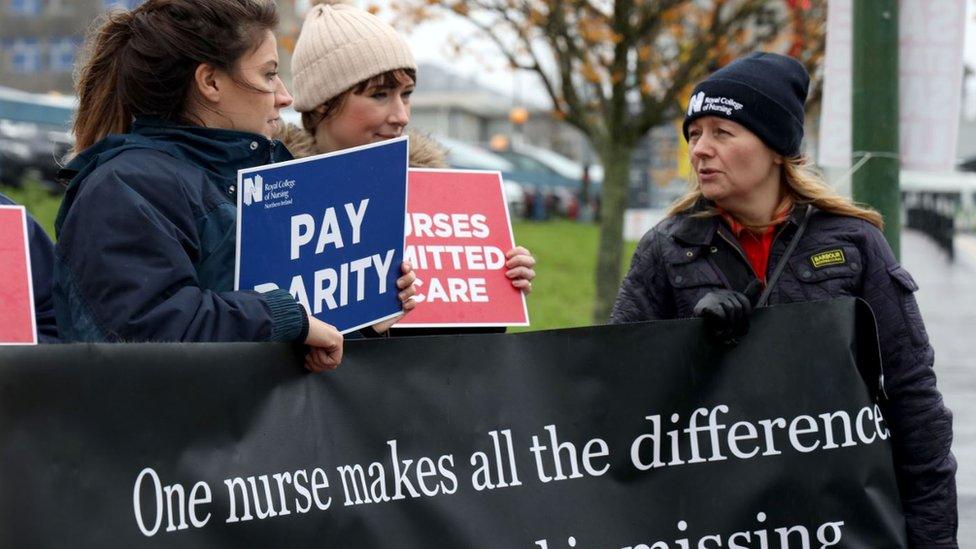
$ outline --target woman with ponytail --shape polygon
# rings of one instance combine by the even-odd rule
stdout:
[[[956,462],[951,452],[952,418],[936,386],[932,351],[914,296],[917,286],[909,273],[899,265],[881,232],[882,216],[838,195],[808,167],[809,163],[800,153],[809,77],[801,63],[784,56],[762,53],[739,59],[711,75],[694,89],[683,127],[696,178],[689,193],[674,204],[665,219],[642,238],[611,314],[614,323],[699,316],[720,344],[730,345],[746,335],[752,307],[851,296],[866,300],[876,317],[887,399],[880,402],[894,449],[894,461],[906,522],[910,548],[956,548],[957,513],[955,483]]]
[[[410,100],[417,78],[417,68],[411,51],[403,37],[373,14],[338,0],[317,0],[307,14],[292,57],[293,84],[295,89],[295,109],[302,114],[302,129],[288,127],[282,133],[282,139],[296,157],[320,154],[381,141],[403,135],[410,118]],[[527,293],[531,291],[535,260],[526,248],[516,247],[507,252],[506,273],[513,286]],[[446,168],[443,150],[428,137],[411,132],[409,160],[411,167]],[[505,329],[455,329],[399,329],[396,333],[402,335],[496,331]],[[373,328],[382,333],[393,321]]]
[[[273,0],[148,0],[131,12],[113,12],[89,37],[87,59],[78,72],[79,109],[74,126],[77,154],[61,175],[70,182],[56,222],[55,310],[64,339],[76,341],[300,341],[310,345],[305,367],[314,371],[336,368],[341,360],[343,338],[333,327],[311,316],[285,291],[233,291],[237,170],[293,158],[281,144],[271,139],[280,124],[279,111],[293,100],[278,77],[277,44],[272,32],[278,22]],[[398,282],[405,308],[411,308],[413,274],[408,272]]]

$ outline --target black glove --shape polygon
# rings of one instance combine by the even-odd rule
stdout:
[[[719,290],[708,293],[696,304],[693,314],[704,319],[706,327],[715,339],[727,345],[734,345],[749,332],[749,320],[752,310],[752,302],[757,296],[760,286],[758,281],[754,281],[746,289],[744,293],[726,289]]]

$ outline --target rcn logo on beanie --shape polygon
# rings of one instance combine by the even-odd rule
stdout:
[[[690,99],[687,115],[690,116],[697,113],[703,112],[719,112],[730,118],[733,112],[741,110],[743,107],[742,103],[738,102],[731,98],[725,97],[707,97],[704,92],[699,92]]]

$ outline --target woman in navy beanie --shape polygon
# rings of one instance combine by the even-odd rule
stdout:
[[[908,272],[900,266],[880,230],[884,223],[878,212],[854,204],[827,185],[802,153],[805,102],[809,83],[808,73],[798,61],[778,54],[758,53],[737,60],[703,80],[692,92],[683,126],[695,175],[689,192],[671,205],[667,217],[641,239],[611,315],[614,323],[701,316],[719,344],[732,345],[747,334],[752,307],[849,296],[862,298],[871,306],[877,321],[887,400],[882,405],[894,450],[894,461],[911,548],[956,548],[957,512],[955,481],[956,462],[951,452],[952,418],[936,386],[932,351],[914,295],[918,287]]]

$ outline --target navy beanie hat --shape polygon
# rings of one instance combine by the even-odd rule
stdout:
[[[715,72],[694,88],[683,125],[683,133],[686,141],[688,137],[688,126],[693,120],[705,116],[717,116],[731,120],[749,129],[774,151],[785,156],[795,156],[799,154],[804,131],[804,108],[809,86],[809,75],[804,67],[793,58],[773,53],[755,53],[737,60]]]

